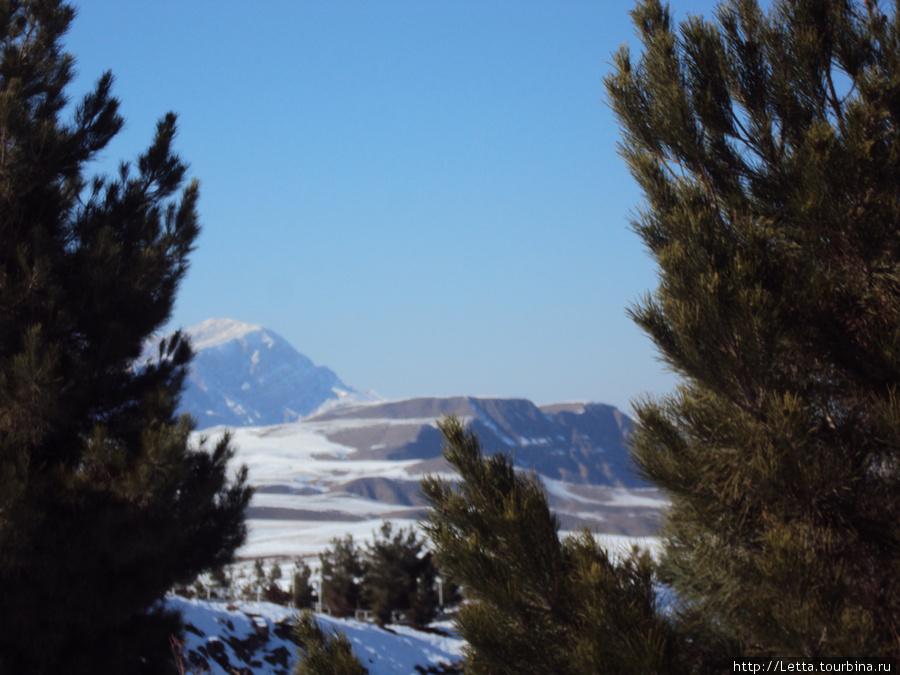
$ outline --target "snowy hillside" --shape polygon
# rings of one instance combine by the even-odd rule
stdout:
[[[210,319],[184,331],[189,335],[196,354],[192,362],[187,386],[182,398],[180,410],[194,415],[200,429],[218,425],[241,426],[261,426],[294,421],[317,410],[343,404],[372,400],[374,396],[360,393],[345,384],[328,368],[316,365],[277,334],[262,326],[226,319]]]
[[[354,440],[353,432],[362,432],[362,419],[342,417],[330,420],[306,421],[269,427],[232,429],[236,453],[234,464],[246,464],[256,492],[247,513],[249,532],[248,542],[237,554],[243,558],[286,556],[314,556],[321,552],[333,537],[351,534],[360,541],[368,538],[387,519],[402,527],[420,519],[425,511],[418,485],[424,473],[440,473],[452,479],[448,466],[441,460],[415,458],[391,459],[335,440]],[[548,499],[565,530],[588,529],[615,536],[645,537],[652,534],[666,499],[656,490],[573,483],[543,477]],[[365,425],[374,425],[382,434],[403,436],[408,425],[435,425],[434,417],[418,420],[366,417]],[[205,430],[212,443],[225,429],[217,428]]]
[[[289,675],[295,661],[296,648],[291,639],[291,626],[296,610],[268,603],[229,603],[214,601],[190,600],[179,597],[166,598],[166,608],[179,611],[183,616],[186,629],[182,653],[188,672],[203,672],[209,675],[229,675],[240,672],[251,672],[255,675]],[[375,624],[315,615],[323,628],[343,631],[350,641],[358,658],[371,675],[417,675],[424,672],[456,672],[447,669],[462,658],[463,641],[449,635],[446,631],[427,633],[416,631],[404,626],[390,626],[386,629],[378,628]]]

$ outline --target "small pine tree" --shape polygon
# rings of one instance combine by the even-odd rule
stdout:
[[[298,609],[303,609],[311,607],[317,600],[316,593],[310,582],[312,572],[308,564],[301,560],[299,560],[295,563],[295,567],[292,578],[292,605]]]
[[[262,559],[258,558],[254,561],[253,574],[253,579],[252,586],[255,591],[261,591],[265,588],[267,581],[267,576],[265,570],[264,564]]]
[[[577,539],[560,540],[557,520],[551,513],[542,487],[534,475],[517,474],[511,462],[503,456],[483,456],[477,437],[452,416],[438,422],[445,437],[444,457],[461,474],[458,484],[428,476],[422,483],[422,491],[429,505],[426,531],[433,542],[440,567],[462,586],[466,600],[455,618],[460,635],[467,641],[467,674],[595,675],[605,673],[684,672],[680,666],[681,642],[658,611],[652,564],[648,554],[635,552],[620,563],[613,563],[588,533]]]
[[[412,625],[422,627],[432,620],[437,612],[437,595],[434,589],[435,571],[431,555],[424,552],[424,543],[418,536],[414,528],[402,528],[395,532],[390,522],[385,522],[365,551],[362,562],[364,573],[362,585],[362,596],[365,603],[372,611],[378,623],[382,626],[392,621],[394,611],[403,611]]]
[[[271,583],[275,583],[282,578],[283,573],[280,565],[276,560],[270,568],[267,579]]]
[[[292,599],[292,594],[289,592],[282,589],[280,585],[274,582],[268,582],[265,587],[262,594],[262,599],[267,602],[282,605],[288,605]]]
[[[214,568],[210,573],[210,583],[213,595],[218,598],[226,598],[230,597],[232,582],[232,576],[223,564]]]
[[[283,573],[279,562],[275,561],[270,567],[262,587],[262,596],[265,601],[276,604],[282,605],[286,605],[291,601],[292,597],[291,593],[282,589],[278,582],[281,578]]]
[[[437,572],[431,552],[426,552],[421,558],[416,573],[414,593],[410,596],[406,613],[407,618],[411,626],[418,629],[424,628],[436,619],[441,608],[436,584]],[[447,592],[453,592],[448,587]]]
[[[369,672],[357,659],[346,636],[339,632],[326,633],[308,610],[300,614],[295,623],[294,632],[298,645],[298,660],[293,671],[293,675],[365,675]]]
[[[360,607],[361,595],[360,582],[363,574],[363,570],[358,549],[351,534],[341,538],[331,539],[331,546],[320,554],[323,602],[332,615],[340,617],[351,616]]]
[[[748,655],[900,658],[900,180],[900,13],[895,2],[885,11],[877,0],[777,0],[764,12],[754,0],[723,3],[709,22],[693,16],[677,27],[658,0],[643,0],[632,13],[644,51],[637,63],[623,47],[607,84],[613,107],[624,128],[623,155],[647,198],[633,224],[661,269],[659,289],[632,309],[635,320],[654,340],[664,360],[684,381],[672,396],[639,402],[633,455],[643,475],[664,489],[672,500],[664,525],[664,575],[683,603],[682,624],[697,633],[691,642],[705,660],[729,642]]]

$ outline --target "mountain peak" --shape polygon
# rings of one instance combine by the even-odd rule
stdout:
[[[252,324],[225,318],[227,319],[208,319],[186,330],[186,334],[190,334],[193,350],[198,351],[234,340],[239,340],[249,333],[265,330],[263,326],[256,324]]]
[[[180,411],[190,413],[196,420],[200,429],[218,425],[239,426],[262,426],[296,421],[320,408],[332,408],[376,399],[375,395],[358,392],[345,384],[328,367],[318,366],[279,335],[264,326],[230,319],[208,319],[184,331],[189,337],[195,354],[190,366],[185,389],[181,399]]]

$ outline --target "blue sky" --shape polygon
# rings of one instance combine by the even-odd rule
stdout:
[[[228,0],[132,2],[93,0],[83,3],[65,44],[76,57],[79,77],[69,93],[80,97],[104,70],[112,70],[127,127],[103,154],[97,170],[109,170],[123,159],[133,159],[148,145],[157,119],[171,109],[179,114],[178,150],[201,183],[202,233],[169,327],[188,327],[208,318],[232,318],[268,326],[318,363],[331,367],[347,384],[391,398],[463,394],[529,398],[540,404],[579,399],[607,402],[627,410],[635,395],[667,393],[676,383],[656,359],[654,348],[626,316],[627,305],[656,286],[656,268],[626,221],[642,199],[616,150],[620,132],[606,103],[603,80],[617,46],[635,41],[626,3],[599,1],[342,1],[267,0],[258,4]],[[688,12],[709,15],[714,2],[673,3],[679,20]]]

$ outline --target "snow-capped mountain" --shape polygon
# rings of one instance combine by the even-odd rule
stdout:
[[[256,492],[247,514],[251,535],[240,556],[315,554],[340,534],[369,537],[382,520],[419,521],[425,510],[418,483],[424,474],[454,475],[441,454],[443,439],[436,422],[443,415],[456,414],[478,434],[486,453],[506,453],[524,472],[533,470],[543,479],[550,505],[565,529],[587,528],[610,535],[647,536],[653,533],[666,498],[642,482],[630,467],[626,445],[632,427],[629,418],[611,406],[595,403],[574,403],[540,406],[524,399],[495,399],[466,396],[414,398],[387,402],[349,388],[328,368],[316,365],[274,332],[262,326],[230,320],[208,320],[187,330],[195,352],[180,408],[198,420],[198,428],[213,441],[228,428],[232,429],[236,465],[246,464]]]
[[[317,410],[347,403],[356,403],[376,399],[373,395],[360,393],[343,383],[334,372],[325,367],[316,365],[276,333],[262,326],[228,319],[210,319],[186,330],[195,352],[180,409],[193,415],[201,429],[217,425],[240,426],[263,426],[294,421]]]

